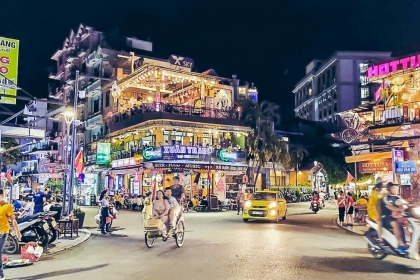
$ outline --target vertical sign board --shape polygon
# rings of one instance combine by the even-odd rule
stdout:
[[[97,151],[96,160],[96,164],[101,165],[106,165],[110,163],[111,161],[111,144],[109,143],[103,143],[99,142],[97,145]]]
[[[17,90],[18,66],[19,44],[18,40],[8,38],[0,37],[0,94],[3,94],[15,96],[17,95]],[[16,98],[10,97],[0,96],[0,103],[7,104],[16,105]]]

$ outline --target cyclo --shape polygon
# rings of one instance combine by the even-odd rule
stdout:
[[[184,242],[185,224],[184,219],[182,215],[182,207],[177,211],[180,213],[175,213],[175,218],[176,220],[173,234],[168,235],[166,225],[160,219],[156,219],[152,218],[145,220],[144,224],[145,238],[145,243],[148,248],[153,248],[154,242],[157,238],[161,238],[165,242],[170,239],[174,238],[176,243],[177,247],[182,247]]]

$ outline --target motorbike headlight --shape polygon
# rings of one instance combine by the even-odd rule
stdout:
[[[270,208],[275,208],[277,206],[276,202],[271,202],[268,207],[268,208],[272,209]]]
[[[415,215],[420,216],[420,207],[416,207],[412,209]]]
[[[250,208],[252,204],[251,201],[246,201],[245,203],[245,207],[249,208],[249,206]]]

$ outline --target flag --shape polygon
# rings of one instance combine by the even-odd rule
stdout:
[[[74,167],[79,174],[83,173],[84,167],[84,161],[83,152],[81,149],[77,155],[75,159],[74,166]]]
[[[9,170],[5,173],[5,177],[10,184],[12,181],[11,174],[12,170],[11,169],[7,169]]]
[[[347,173],[347,178],[346,183],[348,186],[353,179],[354,181],[354,177],[348,172]]]

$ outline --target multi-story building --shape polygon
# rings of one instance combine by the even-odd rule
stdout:
[[[319,121],[336,122],[335,115],[341,112],[356,108],[361,105],[368,103],[372,94],[365,86],[367,82],[366,75],[367,65],[369,65],[390,59],[392,53],[388,52],[348,52],[338,51],[325,61],[313,60],[306,68],[306,76],[298,82],[293,91],[295,98],[295,115],[300,118],[315,121]]]
[[[157,175],[159,185],[169,183],[174,173],[182,177],[195,178],[189,183],[184,180],[190,192],[193,185],[204,183],[208,176],[198,176],[190,174],[193,169],[197,175],[199,170],[213,174],[219,174],[214,184],[214,188],[225,189],[234,174],[242,174],[246,167],[244,153],[244,138],[248,128],[240,126],[239,117],[241,113],[235,104],[235,100],[245,99],[258,100],[258,90],[252,85],[241,86],[235,75],[230,79],[219,77],[212,69],[202,73],[192,72],[193,60],[172,54],[168,59],[151,58],[152,42],[106,34],[81,25],[77,33],[72,32],[65,42],[62,49],[56,52],[52,58],[57,61],[57,72],[49,77],[57,82],[50,97],[68,102],[74,98],[75,71],[79,69],[79,96],[76,118],[81,124],[77,126],[77,151],[83,149],[85,156],[85,179],[79,190],[81,195],[87,196],[98,193],[102,188],[117,189],[125,186],[132,193],[141,194],[148,190],[148,185]],[[60,114],[66,109],[62,106],[49,114],[55,119],[50,135],[59,146],[61,160],[64,159],[66,127],[65,119]],[[105,143],[109,143],[112,153],[105,162],[101,150]],[[161,160],[155,157],[160,151],[162,155]],[[143,167],[143,173],[139,173],[139,167]],[[206,154],[211,150],[211,157]]]
[[[353,155],[345,158],[347,162],[356,164],[359,171],[363,173],[373,173],[387,180],[398,182],[402,185],[401,194],[407,199],[414,199],[419,201],[419,192],[420,180],[418,174],[420,162],[420,99],[418,94],[420,90],[419,68],[420,62],[420,55],[414,54],[380,63],[369,65],[366,70],[367,81],[366,85],[373,93],[369,106],[349,111],[339,115],[347,127],[341,134],[342,140],[352,146]]]

